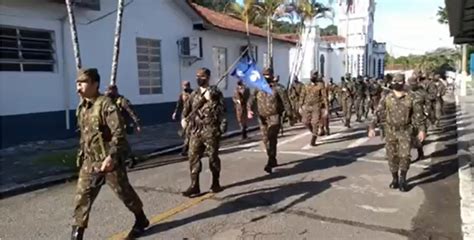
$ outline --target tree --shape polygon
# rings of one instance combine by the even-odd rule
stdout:
[[[438,17],[438,22],[441,24],[448,24],[448,16],[447,12],[446,7],[440,7],[442,6],[438,7],[437,15]]]
[[[205,7],[208,8],[212,9],[219,12],[223,12],[226,6],[230,3],[235,3],[235,0],[192,0],[193,2]]]
[[[325,28],[321,29],[321,33],[320,31],[321,36],[327,36],[334,35],[338,35],[338,31],[337,26],[333,25],[330,25]]]

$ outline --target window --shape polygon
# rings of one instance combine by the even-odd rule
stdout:
[[[226,73],[227,69],[227,50],[226,48],[218,47],[213,47],[213,53],[214,79],[216,79],[215,85],[216,84],[217,84],[218,79],[219,79]],[[228,78],[229,77],[225,76],[223,84],[219,85],[224,87],[224,89],[227,89],[228,82]]]
[[[0,26],[0,71],[39,72],[53,72],[55,63],[53,41],[53,35],[51,31],[26,29],[12,27]]]
[[[137,56],[138,70],[139,88],[139,92],[141,95],[154,94],[161,94],[163,90],[162,87],[162,76],[161,53],[161,41],[154,39],[136,38]]]

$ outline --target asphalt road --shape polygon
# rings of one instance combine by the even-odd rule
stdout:
[[[447,101],[443,129],[431,132],[425,146],[426,159],[412,164],[409,174],[411,190],[405,193],[387,188],[391,178],[384,155],[383,143],[379,137],[370,139],[366,137],[366,123],[354,124],[353,129],[345,129],[336,118],[332,123],[332,135],[318,139],[318,147],[309,147],[310,134],[299,125],[285,131],[284,136],[279,139],[278,154],[279,167],[270,176],[263,171],[266,158],[258,133],[254,133],[249,141],[242,143],[237,139],[226,140],[221,147],[223,193],[208,194],[192,199],[182,197],[180,192],[189,185],[188,165],[185,159],[175,156],[163,156],[140,164],[129,176],[145,205],[145,211],[153,223],[142,239],[349,239],[432,239],[461,239],[461,229],[457,154],[456,111],[453,104]],[[69,239],[75,183],[68,183],[0,200],[0,239]],[[108,187],[104,187],[94,205],[85,239],[120,239],[120,234],[129,229],[133,223],[133,216],[114,195]],[[207,159],[203,159],[204,170],[201,176],[201,191],[210,188],[210,173],[207,169]],[[413,150],[413,159],[417,156]]]

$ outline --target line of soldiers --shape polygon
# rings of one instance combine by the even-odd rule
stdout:
[[[381,126],[384,132],[388,160],[393,179],[389,186],[407,192],[406,175],[410,165],[410,149],[414,146],[420,149],[425,138],[428,118],[439,127],[442,110],[442,98],[445,93],[444,85],[439,81],[439,75],[434,75],[431,80],[420,73],[409,80],[409,90],[404,88],[405,83],[403,75],[396,75],[393,79],[387,77],[384,86],[359,78],[356,82],[346,77],[340,87],[331,82],[326,85],[317,71],[313,72],[309,83],[304,85],[296,80],[288,91],[277,81],[272,68],[266,68],[262,74],[272,90],[272,95],[260,90],[249,91],[240,81],[233,96],[237,118],[242,130],[242,137],[246,138],[247,120],[257,116],[267,155],[267,162],[263,170],[270,174],[278,166],[277,157],[278,134],[281,128],[283,116],[287,116],[291,126],[300,119],[312,134],[310,145],[315,146],[318,135],[329,134],[329,116],[333,109],[335,100],[342,103],[345,126],[350,127],[352,102],[355,100],[357,120],[367,116],[369,109],[373,111],[375,117],[369,129],[369,137],[375,136],[374,127]],[[135,222],[127,238],[132,239],[140,236],[149,225],[149,221],[145,215],[142,202],[129,182],[124,161],[130,156],[131,150],[126,137],[127,128],[131,128],[124,120],[127,115],[131,118],[135,127],[140,131],[139,119],[132,109],[130,102],[119,94],[116,86],[109,86],[104,97],[99,91],[100,77],[97,69],[84,69],[79,71],[76,82],[77,92],[81,96],[81,101],[76,112],[80,131],[80,144],[77,161],[80,169],[75,201],[73,230],[71,239],[83,239],[84,230],[87,226],[91,207],[102,186],[106,182],[127,207],[135,216]],[[223,190],[220,184],[221,162],[218,153],[221,135],[227,130],[226,112],[223,94],[216,85],[210,85],[211,70],[203,67],[196,72],[197,89],[192,92],[189,82],[183,82],[183,89],[172,117],[174,120],[178,112],[182,108],[182,124],[189,163],[191,184],[182,194],[188,198],[200,195],[199,175],[202,170],[201,158],[206,154],[209,158],[209,167],[212,175],[211,192],[219,192]]]

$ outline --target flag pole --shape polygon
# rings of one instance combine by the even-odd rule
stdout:
[[[118,0],[117,13],[116,26],[114,40],[114,46],[112,62],[110,85],[116,85],[116,80],[118,64],[120,49],[121,32],[123,15],[124,7],[124,0]]]
[[[74,54],[76,65],[76,70],[78,71],[81,69],[82,65],[80,53],[78,35],[76,25],[75,18],[72,5],[71,0],[65,0],[67,9],[68,17],[70,25],[70,29],[72,40]]]

